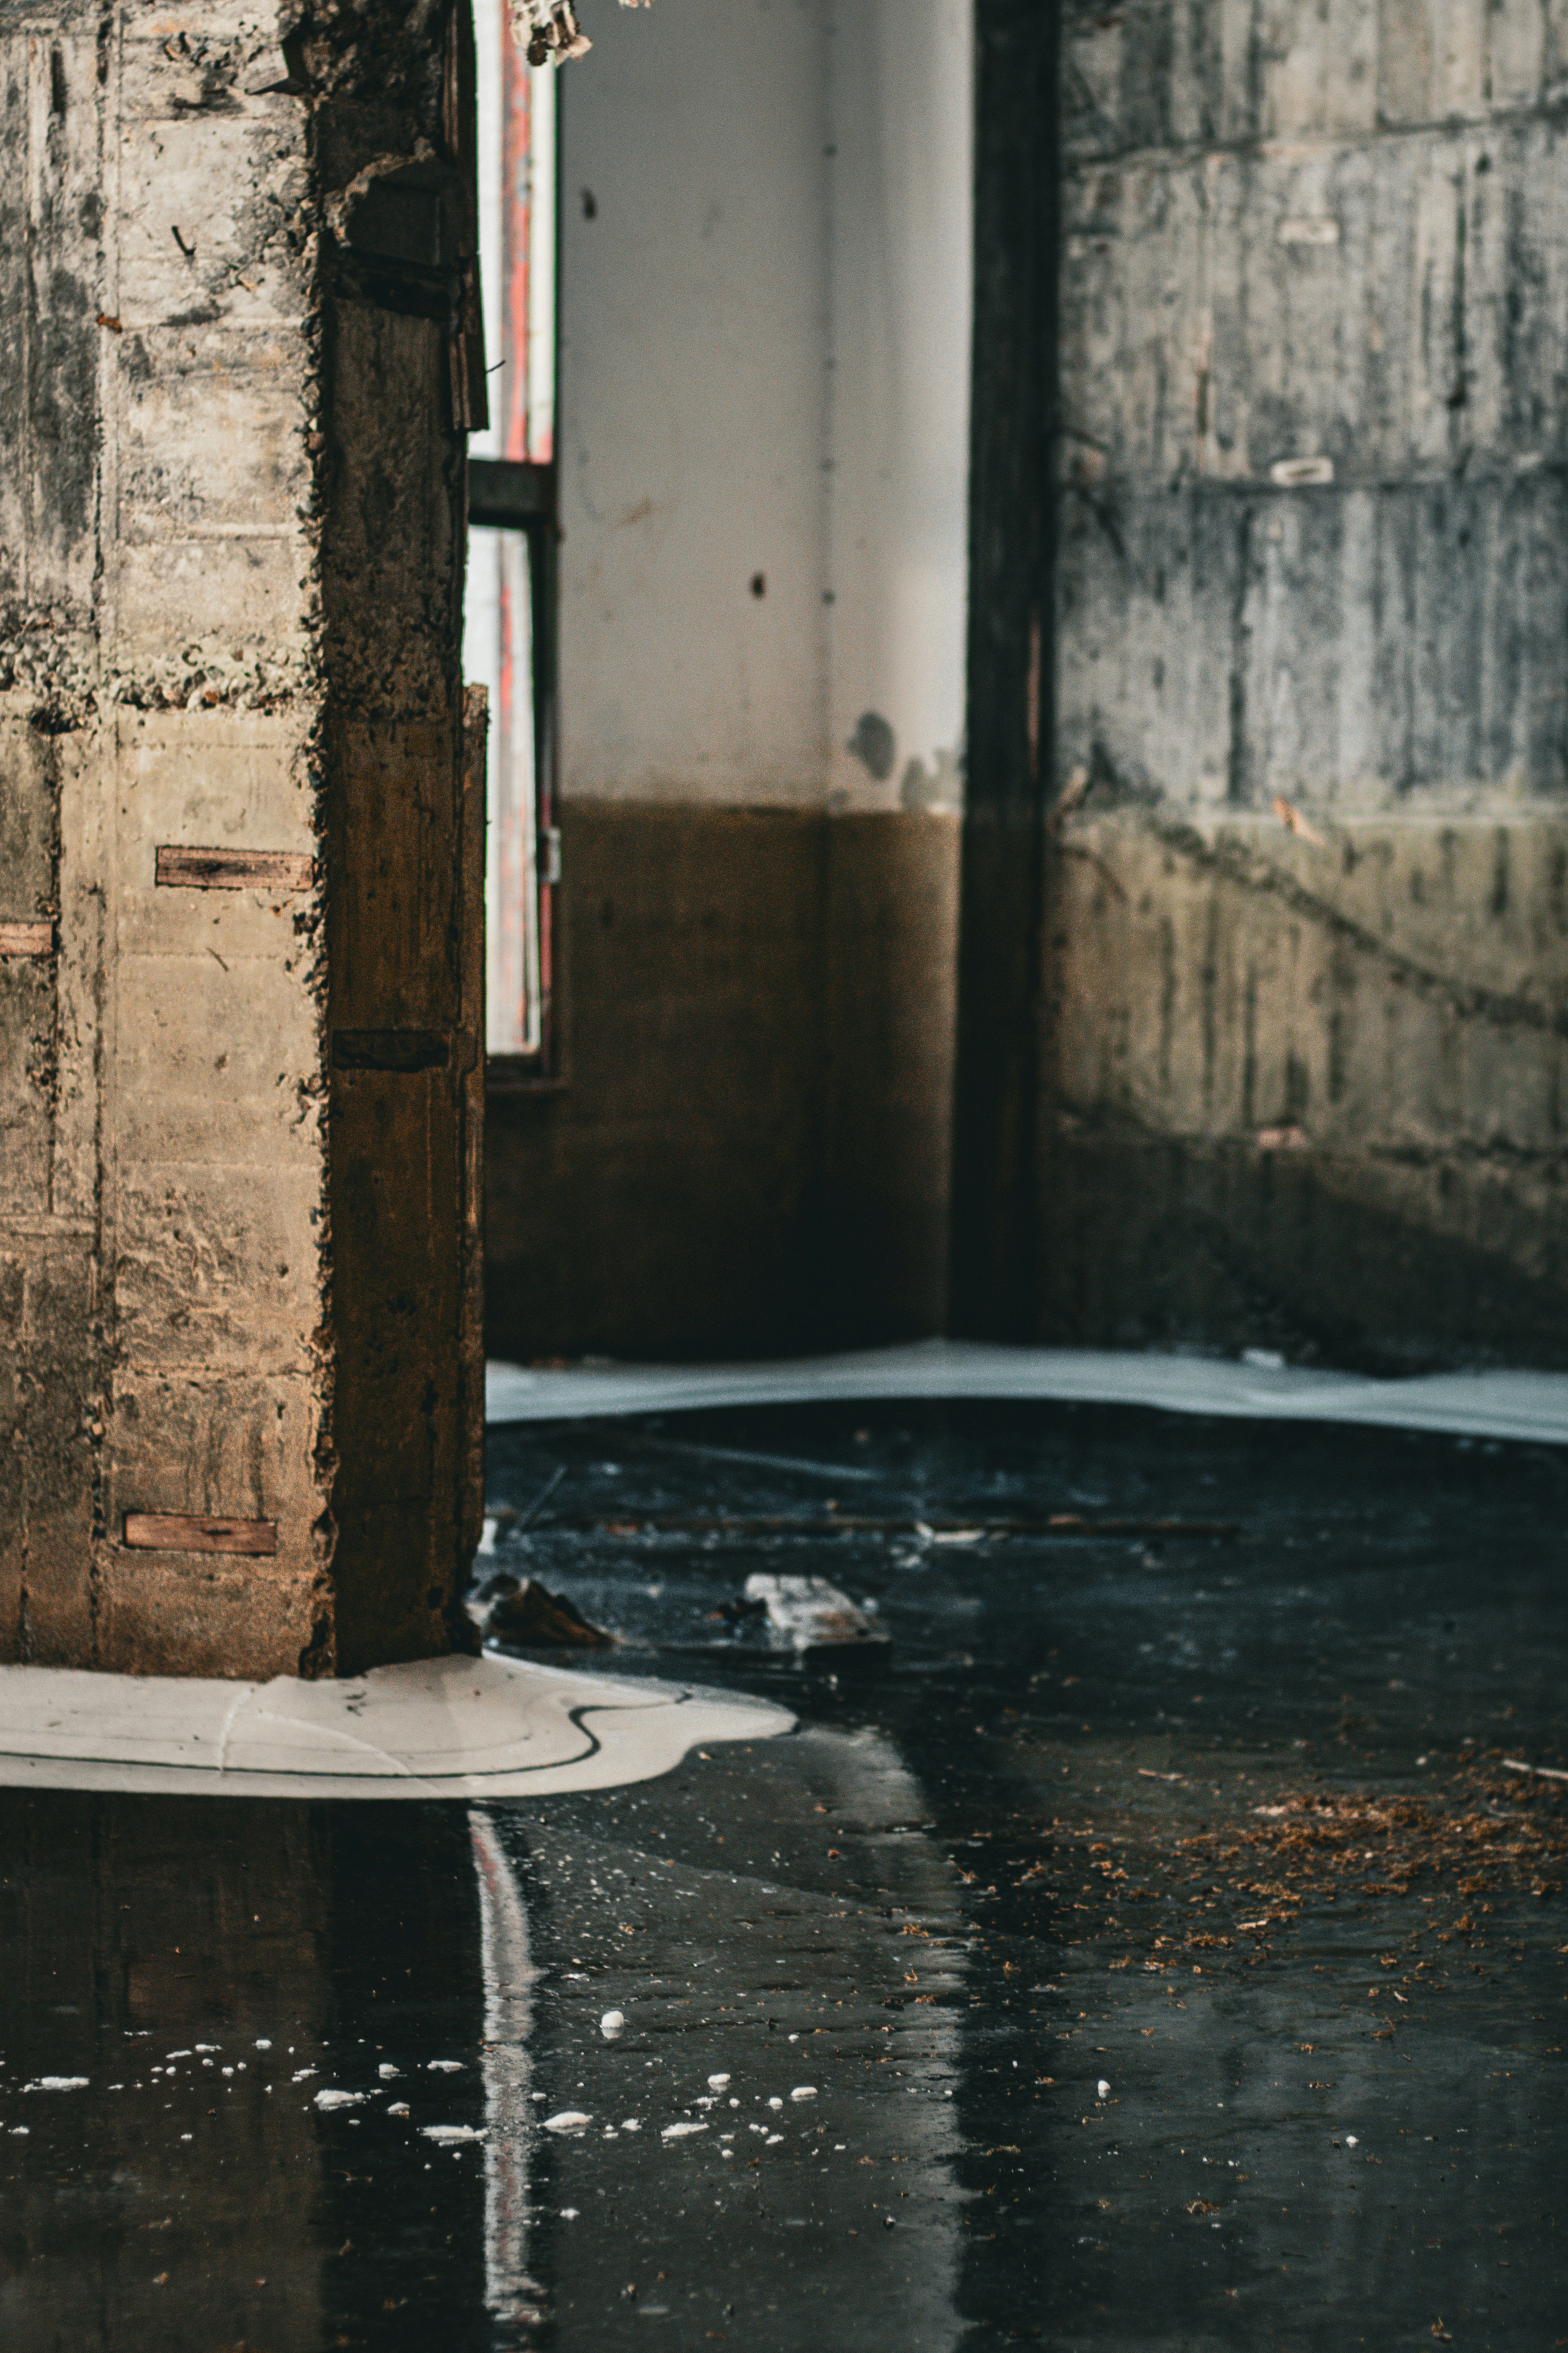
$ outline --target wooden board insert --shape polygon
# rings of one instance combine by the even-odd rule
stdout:
[[[277,1525],[269,1521],[174,1514],[127,1512],[124,1521],[124,1543],[126,1547],[267,1556],[277,1554]]]
[[[413,1073],[445,1068],[449,1060],[450,1039],[446,1032],[427,1030],[377,1030],[339,1029],[332,1032],[332,1060],[336,1069]]]
[[[315,881],[315,861],[309,856],[289,852],[163,845],[156,850],[155,879],[158,886],[210,889],[258,889],[293,892],[310,889]]]
[[[0,958],[23,958],[46,955],[52,952],[54,944],[54,924],[52,920],[0,923]]]

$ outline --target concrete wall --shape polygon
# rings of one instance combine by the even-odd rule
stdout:
[[[600,11],[591,57],[562,79],[561,720],[563,849],[560,1095],[492,1101],[488,1187],[489,1342],[501,1354],[771,1348],[934,1328],[943,1299],[959,755],[963,724],[969,281],[969,0],[663,0],[653,14]]]
[[[1555,17],[1534,5],[1276,6],[1262,16],[1142,0],[1121,13],[1073,15],[1065,48],[1057,781],[1071,803],[1048,848],[1039,1329],[1062,1339],[1268,1345],[1338,1361],[1568,1360],[1563,1105],[1568,1006],[1568,541],[1563,477],[1568,333],[1568,152],[1560,111],[1568,58]]]
[[[661,0],[653,14],[601,10],[590,62],[561,84],[562,220],[560,411],[562,789],[565,797],[704,798],[721,803],[820,801],[826,763],[826,79],[821,6],[798,0]]]
[[[463,480],[445,324],[418,311],[419,237],[447,241],[453,175],[402,195],[411,252],[372,219],[374,187],[333,206],[368,163],[444,141],[440,27],[421,10],[342,12],[285,61],[282,24],[212,3],[171,20],[140,5],[102,14],[63,0],[50,10],[0,9],[0,828],[9,851],[0,889],[0,1284],[6,1433],[0,1452],[0,1658],[218,1673],[321,1672],[443,1646],[460,1556],[464,955],[455,883],[465,789],[457,666]],[[398,1043],[420,1032],[430,1050],[410,1069]]]

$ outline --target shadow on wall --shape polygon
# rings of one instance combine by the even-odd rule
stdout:
[[[1243,825],[1204,837],[1083,809],[1055,857],[1043,996],[1051,1011],[1041,1092],[1034,1336],[1061,1345],[1282,1350],[1294,1361],[1392,1373],[1479,1362],[1562,1364],[1564,1288],[1555,1155],[1525,1119],[1562,1049],[1550,1021],[1499,1020],[1553,953],[1553,829],[1518,828],[1510,904],[1482,931],[1478,866],[1496,847],[1482,828],[1434,848],[1409,828],[1336,828],[1337,850]],[[490,1355],[520,1361],[588,1354],[663,1359],[759,1357],[921,1336],[945,1328],[959,820],[952,817],[577,802],[564,810],[563,1084],[554,1092],[491,1097],[489,1124],[487,1340]],[[1469,994],[1444,971],[1458,941]],[[1495,1140],[1511,1124],[1537,1150]]]
[[[1294,1360],[1395,1374],[1446,1365],[1568,1363],[1568,1261],[1562,1214],[1563,850],[1557,819],[1435,826],[1328,817],[1300,839],[1277,822],[1188,823],[1126,797],[1103,815],[1093,805],[1068,822],[1053,861],[1044,998],[1052,1010],[1040,1113],[1041,1335],[1057,1343],[1129,1346],[1277,1347]]]
[[[959,825],[955,816],[900,812],[858,815],[579,802],[563,808],[562,1082],[555,1092],[491,1096],[487,1130],[487,1342],[490,1354],[518,1360],[587,1353],[669,1357],[778,1353],[931,1334],[944,1321]]]

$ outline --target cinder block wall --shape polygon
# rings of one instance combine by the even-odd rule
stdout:
[[[1568,516],[1562,472],[1568,417],[1568,52],[1558,19],[1529,0],[1236,11],[1136,0],[1123,11],[1072,10],[1065,41],[1056,783],[1077,806],[1047,844],[1038,1329],[1057,1340],[1266,1345],[1339,1362],[1568,1361],[1568,1233],[1563,1216],[1568,1013]]]
[[[465,770],[457,655],[464,481],[447,321],[462,245],[461,173],[442,18],[418,6],[335,9],[325,30],[210,1],[181,14],[55,4],[0,16],[0,957],[1,1659],[195,1673],[325,1672],[444,1648],[466,1528],[463,1203],[479,1018],[459,894]],[[421,142],[425,159],[377,211],[377,189]]]

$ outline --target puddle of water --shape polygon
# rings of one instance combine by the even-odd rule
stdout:
[[[896,1829],[918,1800],[887,1743],[828,1730],[784,1743],[785,1767],[735,1808],[762,1748],[713,1751],[646,1807],[636,1788],[560,1807],[303,1804],[1,1791],[8,2026],[0,2065],[0,2170],[9,2245],[8,2347],[181,2345],[468,2347],[530,2341],[614,2346],[666,2312],[699,2337],[803,2346],[853,2326],[866,2343],[892,2307],[930,2344],[953,2341],[958,2247],[955,2010],[964,1961],[953,1870],[939,1850]],[[817,1806],[847,1820],[828,1891],[792,1868],[802,1841],[823,1845]],[[930,2004],[909,2002],[903,1920],[924,1931]]]
[[[1552,2343],[1558,2327],[1553,2189],[1563,2171],[1563,1785],[1524,1781],[1502,1758],[1563,1764],[1563,1458],[1389,1435],[1164,1423],[1152,1415],[994,1407],[710,1414],[653,1430],[537,1428],[491,1444],[496,1551],[625,1638],[592,1672],[699,1680],[782,1700],[802,1721],[794,1736],[698,1750],[660,1779],[528,1801],[366,1804],[0,1790],[0,2322],[16,2353],[550,2347],[582,2353],[649,2341],[948,2353],[1037,2340],[1085,2348],[1366,2345]],[[888,1643],[796,1658],[742,1601],[751,1576],[820,1577],[870,1616]],[[1072,1517],[1235,1525],[1235,1536],[1039,1531]],[[1012,1517],[1036,1532],[942,1546],[917,1535]],[[828,1504],[884,1526],[823,1533]],[[798,1514],[810,1535],[756,1529]]]

